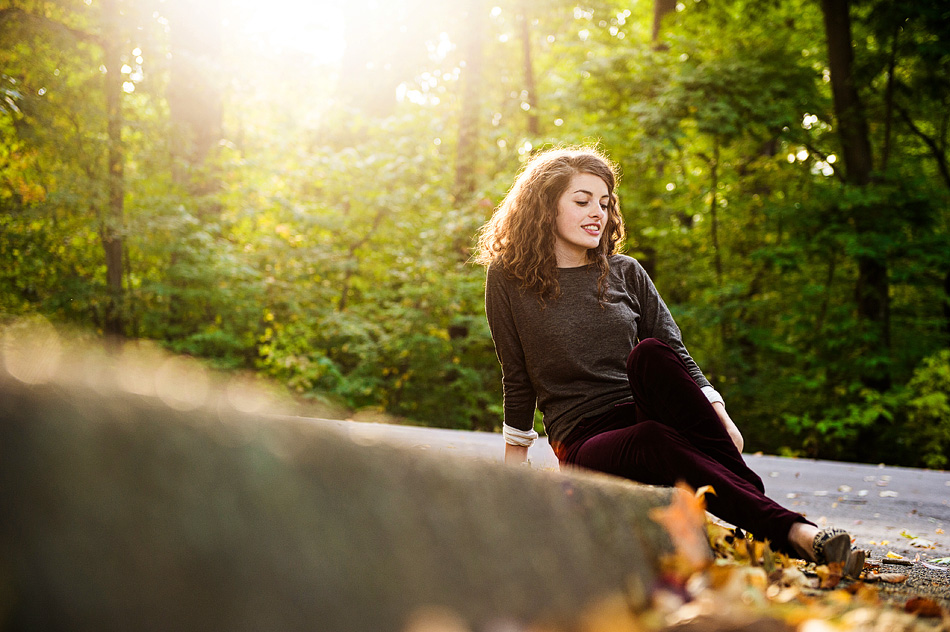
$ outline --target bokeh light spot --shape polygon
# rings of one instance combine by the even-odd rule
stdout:
[[[210,388],[210,379],[205,368],[197,362],[183,358],[172,357],[165,361],[159,368],[155,375],[156,394],[169,406],[178,410],[193,410],[203,405],[207,399]]]
[[[54,326],[44,316],[36,315],[21,319],[8,326],[4,331],[2,348],[4,365],[8,373],[17,380],[29,384],[39,384],[47,382],[57,373],[62,357],[62,343],[59,335]]]

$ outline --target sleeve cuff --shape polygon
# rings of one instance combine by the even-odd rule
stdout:
[[[518,429],[503,423],[503,435],[506,443],[517,446],[530,447],[538,437],[538,433],[532,429],[527,431]]]
[[[705,386],[701,388],[703,393],[711,404],[716,403],[720,403],[724,405],[724,400],[720,393],[711,386]]]

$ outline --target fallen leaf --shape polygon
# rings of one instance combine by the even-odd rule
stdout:
[[[891,559],[907,559],[902,556],[891,551],[889,551],[885,556],[886,558]]]
[[[911,546],[917,548],[935,549],[937,548],[934,542],[923,538],[915,538],[908,544]]]
[[[701,570],[711,564],[710,545],[705,536],[706,515],[704,498],[697,495],[686,483],[677,483],[669,506],[662,508],[655,508],[650,511],[650,517],[665,528],[670,537],[675,549],[677,557],[684,561],[689,569],[693,571]]]
[[[593,604],[588,610],[583,613],[581,621],[581,629],[585,632],[641,632],[644,628],[631,610],[629,602],[620,595],[614,595]],[[503,626],[498,626],[502,629],[507,629]]]
[[[867,581],[872,581],[870,582],[878,581],[895,584],[902,583],[908,579],[907,574],[893,573],[867,573]]]
[[[781,588],[794,588],[811,587],[811,581],[800,569],[793,567],[788,567],[777,570],[769,576],[770,583]]]
[[[939,535],[944,534],[944,530],[942,528],[938,528],[935,530],[935,534]]]
[[[763,546],[762,555],[763,567],[767,574],[771,575],[773,573],[779,568],[776,558],[771,549],[768,542],[766,541]]]
[[[931,599],[922,597],[913,597],[906,602],[904,609],[906,612],[920,616],[929,617],[941,617],[943,613],[943,609],[938,603]]]
[[[831,589],[836,587],[840,582],[843,576],[843,572],[844,562],[834,562],[829,564],[816,567],[815,571],[818,576],[820,581],[819,588],[826,589]]]
[[[912,534],[905,529],[901,531],[901,536],[905,538],[911,539],[915,539],[919,536]]]
[[[875,605],[880,604],[879,589],[864,582],[855,582],[848,586],[845,590],[852,595],[855,600],[865,605]]]

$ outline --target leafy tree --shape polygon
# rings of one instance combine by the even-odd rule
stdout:
[[[382,410],[419,423],[491,430],[501,425],[500,373],[482,312],[484,272],[468,263],[474,233],[502,197],[523,160],[542,147],[567,143],[599,143],[625,172],[619,190],[628,228],[627,250],[647,266],[685,333],[690,350],[725,397],[751,448],[806,455],[937,466],[946,452],[939,396],[942,354],[950,341],[950,179],[947,160],[950,39],[940,6],[905,1],[693,0],[632,5],[614,0],[523,0],[432,4],[407,0],[382,5],[358,1],[326,15],[327,28],[348,35],[339,60],[321,59],[289,46],[273,51],[221,20],[230,4],[114,0],[0,1],[0,300],[0,317],[37,311],[58,320],[152,340],[223,367],[255,369],[281,381],[302,397]]]

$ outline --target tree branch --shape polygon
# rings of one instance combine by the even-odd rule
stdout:
[[[843,183],[846,181],[845,175],[835,166],[837,162],[828,162],[828,155],[815,147],[810,143],[806,141],[802,141],[802,143],[810,153],[818,155],[822,161],[829,165],[832,169],[836,177]]]
[[[947,161],[946,157],[939,147],[936,141],[921,130],[914,122],[905,108],[897,105],[897,109],[901,117],[915,135],[919,137],[927,146],[930,150],[937,164],[938,169],[948,189],[950,189],[950,169],[948,169]]]

